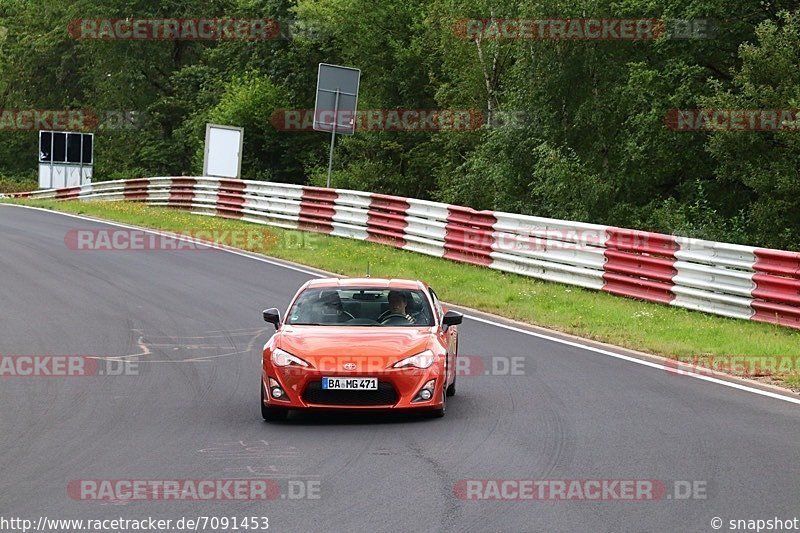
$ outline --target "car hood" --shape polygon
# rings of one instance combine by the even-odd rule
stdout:
[[[304,359],[319,369],[327,363],[335,364],[343,359],[352,360],[359,359],[370,364],[387,366],[402,358],[416,354],[430,348],[433,334],[431,328],[397,327],[294,326],[285,326],[278,335],[275,346]]]

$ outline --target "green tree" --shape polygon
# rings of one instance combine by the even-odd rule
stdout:
[[[785,123],[785,130],[772,132],[717,131],[711,134],[708,143],[708,150],[715,164],[714,174],[721,186],[737,192],[737,203],[746,210],[746,229],[752,243],[778,247],[800,248],[800,135],[800,123]],[[765,21],[756,28],[757,44],[745,43],[738,49],[742,64],[735,72],[732,85],[728,87],[720,83],[714,83],[715,93],[704,101],[708,108],[755,110],[800,109],[800,73],[796,67],[800,62],[800,13],[782,12],[777,21]]]

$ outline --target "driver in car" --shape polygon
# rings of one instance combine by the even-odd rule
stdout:
[[[389,310],[386,316],[397,315],[405,317],[410,323],[415,323],[415,318],[406,312],[407,303],[405,294],[402,291],[390,290],[387,296],[389,305]]]

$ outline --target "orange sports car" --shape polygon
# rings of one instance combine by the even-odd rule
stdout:
[[[407,280],[326,278],[309,281],[302,286],[293,299],[284,318],[275,307],[262,312],[264,320],[274,324],[277,331],[263,347],[261,409],[264,420],[285,420],[289,411],[306,409],[419,410],[435,417],[444,416],[447,397],[455,394],[458,327],[464,317],[459,313],[444,309],[434,291],[423,282]]]

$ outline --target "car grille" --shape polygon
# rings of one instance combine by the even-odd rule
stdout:
[[[378,389],[373,391],[360,390],[356,391],[348,390],[323,390],[321,386],[321,381],[309,382],[303,394],[303,399],[306,404],[327,405],[368,406],[384,405],[389,406],[394,405],[398,400],[397,394],[394,388],[391,384],[383,382],[378,382]]]

